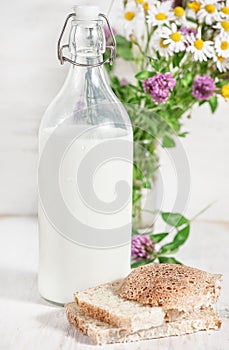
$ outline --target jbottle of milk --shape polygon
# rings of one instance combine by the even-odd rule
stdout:
[[[107,80],[103,64],[114,60],[116,47],[114,36],[108,20],[95,6],[76,6],[65,22],[58,44],[58,57],[61,63],[70,62],[70,69],[64,85],[45,113],[40,126],[39,135],[39,167],[38,171],[39,201],[38,215],[39,219],[39,272],[38,281],[40,294],[47,300],[62,304],[72,300],[74,292],[124,277],[130,272],[130,258],[132,191],[132,166],[133,144],[132,128],[127,112],[112,91]],[[109,28],[111,37],[110,44],[106,46],[103,24]],[[65,29],[71,26],[68,44],[62,45]]]

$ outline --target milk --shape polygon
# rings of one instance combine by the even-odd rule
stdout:
[[[74,291],[85,289],[103,283],[124,277],[129,273],[130,265],[131,215],[132,202],[131,198],[132,180],[132,157],[131,148],[127,145],[132,145],[132,133],[128,128],[114,127],[106,125],[88,129],[86,125],[74,126],[66,125],[58,129],[48,128],[42,130],[40,136],[40,161],[41,173],[40,178],[47,176],[48,182],[40,180],[39,221],[39,291],[44,298],[62,304],[72,300]],[[54,153],[64,149],[57,173],[52,174],[58,156]],[[55,193],[54,182],[58,183],[59,192]],[[46,158],[49,151],[51,156]],[[60,204],[59,214],[57,209]]]

